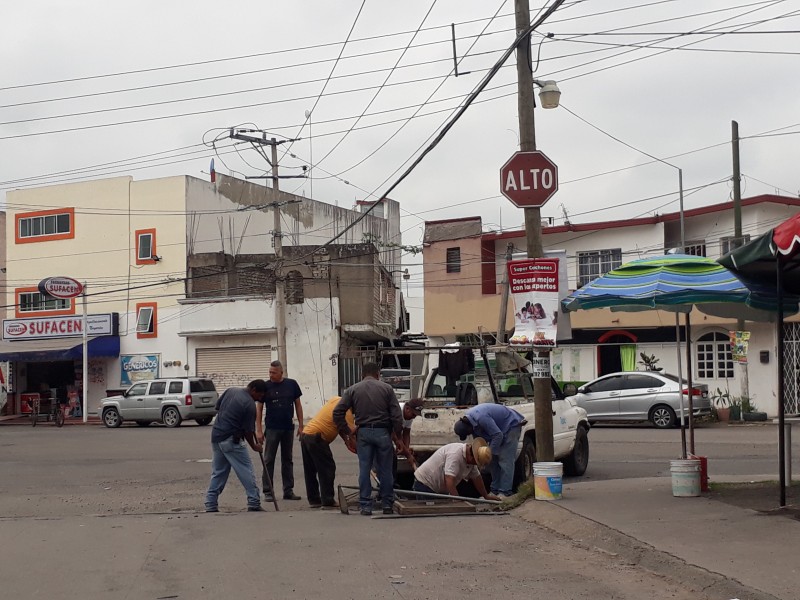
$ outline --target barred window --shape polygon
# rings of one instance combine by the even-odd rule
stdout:
[[[602,275],[622,265],[622,252],[620,248],[616,249],[611,249],[583,252],[578,252],[578,287],[582,287]]]
[[[460,247],[454,247],[452,248],[447,248],[446,253],[446,273],[461,273],[461,264]]]

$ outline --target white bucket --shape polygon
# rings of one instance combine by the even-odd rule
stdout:
[[[538,462],[533,465],[534,484],[535,500],[556,500],[562,498],[562,479],[563,465],[559,462]]]
[[[672,460],[670,464],[671,468],[672,491],[674,497],[695,497],[700,496],[701,490],[701,472],[699,460]]]

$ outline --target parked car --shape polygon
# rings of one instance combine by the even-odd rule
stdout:
[[[216,414],[216,403],[219,396],[211,379],[187,377],[189,378],[167,378],[135,383],[121,395],[106,398],[101,401],[100,408],[103,423],[110,428],[119,427],[126,420],[134,421],[141,426],[147,426],[153,422],[161,422],[168,427],[178,427],[184,419],[194,419],[199,426],[209,425]]]
[[[679,423],[681,392],[684,397],[684,416],[688,418],[688,406],[689,392],[686,382],[679,382],[678,378],[672,375],[650,371],[635,372],[619,372],[606,375],[579,387],[576,394],[571,397],[578,405],[586,410],[590,423],[608,421],[649,421],[658,428],[670,428]],[[692,384],[693,415],[696,417],[711,414],[711,405],[707,384]]]

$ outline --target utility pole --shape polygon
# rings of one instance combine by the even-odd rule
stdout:
[[[281,272],[283,255],[282,251],[281,206],[293,201],[280,202],[278,199],[279,183],[277,146],[281,144],[295,140],[278,140],[274,137],[267,139],[265,132],[254,130],[236,130],[230,129],[229,138],[250,142],[271,167],[271,176],[262,176],[246,177],[246,179],[268,178],[272,180],[273,201],[267,204],[272,207],[274,219],[272,232],[275,257],[274,275],[276,280],[276,293],[275,304],[278,360],[282,363],[284,372],[288,375],[288,370],[286,350],[285,297],[285,275]],[[271,155],[267,156],[263,148],[265,146],[269,146],[271,150]],[[257,136],[248,135],[248,133],[261,133]],[[288,176],[290,177],[306,177],[302,176]]]
[[[733,198],[734,220],[734,233],[733,248],[743,245],[742,232],[741,199],[741,183],[739,141],[738,122],[734,120],[731,122],[732,130],[732,149],[733,171]],[[742,379],[740,388],[742,397],[749,397],[749,375],[747,362],[738,364],[741,369]],[[745,331],[745,321],[738,318],[736,327],[737,331]]]
[[[518,44],[516,51],[516,63],[518,82],[518,113],[520,140],[520,150],[524,152],[536,150],[534,119],[535,100],[534,96],[532,68],[530,34]],[[535,412],[536,462],[549,462],[554,460],[553,428],[552,419],[552,394],[549,379],[533,378]],[[530,259],[543,257],[543,252],[540,208],[524,208],[526,234],[527,254]],[[517,36],[530,27],[530,13],[529,0],[515,0],[515,20]]]
[[[512,260],[513,244],[509,242],[507,246],[505,258],[506,258],[506,266],[503,270],[501,300],[498,326],[497,343],[501,344],[505,342],[506,328],[505,326],[506,320],[509,295],[508,264]]]

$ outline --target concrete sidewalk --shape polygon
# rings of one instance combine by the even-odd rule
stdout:
[[[670,477],[649,478],[580,482],[565,485],[562,500],[549,502],[530,501],[515,512],[523,518],[554,530],[568,537],[612,553],[620,553],[620,539],[610,534],[616,532],[687,563],[777,598],[786,599],[800,597],[800,565],[797,558],[797,548],[800,541],[800,521],[780,514],[767,514],[737,507],[705,497],[673,498]],[[605,533],[596,528],[597,523],[611,529]],[[571,513],[573,520],[565,519],[565,513]]]

